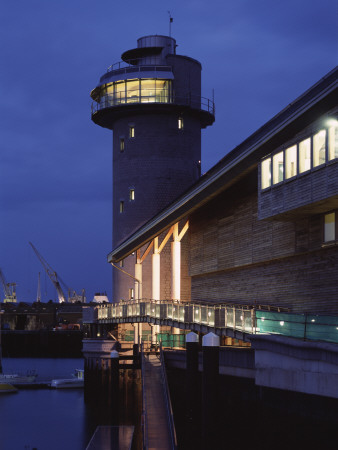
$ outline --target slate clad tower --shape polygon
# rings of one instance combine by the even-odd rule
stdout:
[[[214,122],[214,102],[201,97],[201,64],[194,59],[176,54],[176,41],[171,37],[155,35],[139,38],[137,48],[122,53],[122,61],[109,67],[107,72],[100,78],[99,85],[90,93],[93,100],[92,119],[97,125],[113,130],[113,248],[115,248],[137,229],[177,197],[200,177],[201,143],[201,130]],[[126,275],[114,273],[114,301],[128,298]]]

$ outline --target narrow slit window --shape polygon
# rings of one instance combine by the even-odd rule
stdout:
[[[182,130],[184,125],[183,118],[181,117],[179,118],[178,119],[178,129]]]
[[[123,213],[124,211],[124,201],[120,201],[120,213]]]
[[[120,264],[120,267],[123,268],[124,266],[124,260],[122,259],[119,264]]]
[[[129,138],[134,138],[135,136],[135,127],[132,125],[130,125],[129,128]]]
[[[120,152],[124,152],[125,148],[125,141],[124,137],[121,137],[120,140]]]
[[[135,199],[135,189],[133,188],[132,187],[129,191],[129,199],[130,201],[134,201]]]
[[[129,288],[129,300],[133,300],[134,298],[134,288]]]
[[[324,219],[324,242],[328,242],[336,240],[335,239],[336,234],[335,231],[335,212],[331,212],[333,213],[325,214]]]

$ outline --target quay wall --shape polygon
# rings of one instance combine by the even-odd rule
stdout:
[[[79,330],[69,330],[65,331],[61,330],[53,331],[46,330],[28,331],[23,331],[1,330],[1,339],[2,353],[4,357],[71,357],[73,358],[82,357],[82,345],[83,333]]]

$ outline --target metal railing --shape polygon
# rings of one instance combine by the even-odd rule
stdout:
[[[160,351],[161,373],[163,391],[166,408],[166,412],[169,431],[171,443],[171,447],[173,450],[177,450],[177,439],[174,421],[172,406],[170,396],[168,383],[167,379],[164,356],[162,348],[162,343],[160,343]]]
[[[124,105],[137,104],[174,104],[182,106],[187,106],[205,111],[215,116],[215,105],[213,101],[208,98],[188,93],[181,94],[173,93],[168,90],[158,90],[158,92],[150,89],[142,89],[141,92],[132,90],[102,95],[99,102],[92,102],[91,113],[94,114],[98,111],[108,108]]]
[[[160,301],[144,299],[136,301],[124,301],[119,303],[103,305],[95,308],[96,313],[92,315],[88,323],[96,322],[103,323],[113,322],[118,323],[138,320],[151,322],[156,321],[164,323],[181,325],[186,329],[192,329],[197,326],[227,335],[222,330],[229,329],[248,334],[275,334],[309,340],[315,340],[338,343],[338,316],[303,314],[296,314],[279,310],[265,309],[259,304],[254,307],[229,304],[217,304],[211,305],[206,303],[188,302],[180,302],[172,300]]]

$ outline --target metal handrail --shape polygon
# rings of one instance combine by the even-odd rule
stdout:
[[[162,342],[160,342],[160,355],[161,369],[162,383],[165,402],[166,407],[167,419],[169,430],[170,437],[171,441],[171,449],[176,450],[177,448],[177,439],[174,421],[172,406],[170,396],[168,383],[166,374],[164,356],[162,346]]]
[[[145,384],[144,379],[145,375],[144,358],[145,358],[144,354],[143,343],[141,343],[141,369],[142,391],[142,414],[141,421],[142,433],[143,437],[142,439],[143,445],[143,449],[147,450],[149,446],[148,441],[148,431],[147,410],[146,400],[145,389]]]
[[[99,102],[94,101],[92,104],[91,111],[92,115],[99,111],[107,108],[125,105],[144,103],[148,104],[152,103],[159,104],[175,104],[183,106],[187,106],[209,112],[210,114],[215,115],[215,105],[213,101],[205,97],[197,95],[194,95],[188,92],[181,95],[169,92],[169,88],[164,90],[158,90],[158,92],[150,95],[143,95],[139,90],[135,91],[132,90],[102,95]],[[127,94],[133,93],[134,95],[136,91],[137,95],[132,96]]]

